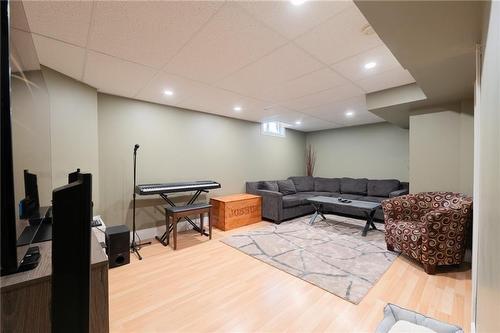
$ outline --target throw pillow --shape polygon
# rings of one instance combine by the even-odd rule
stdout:
[[[279,188],[279,192],[280,192],[284,195],[288,195],[297,193],[295,186],[292,180],[281,180],[277,182]]]
[[[290,178],[287,178],[292,180],[295,186],[297,192],[310,192],[314,191],[314,178],[309,176],[302,176],[300,177],[288,177]]]
[[[276,181],[263,181],[261,187],[264,190],[266,190],[278,192],[279,190],[279,189],[278,185]]]

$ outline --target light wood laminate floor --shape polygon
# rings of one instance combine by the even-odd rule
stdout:
[[[179,234],[177,252],[158,243],[145,247],[140,251],[144,258],[141,262],[132,256],[130,265],[112,269],[109,273],[110,301],[110,332],[224,332],[322,332],[373,332],[383,315],[382,311],[385,304],[390,302],[463,327],[467,333],[470,329],[471,272],[468,268],[451,270],[432,276],[427,275],[419,265],[410,260],[400,256],[367,295],[359,305],[355,305],[306,282],[246,255],[218,241],[229,234],[266,225],[268,221],[226,232],[215,229],[212,241],[192,231]]]

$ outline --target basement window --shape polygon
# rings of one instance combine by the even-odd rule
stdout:
[[[285,137],[285,128],[282,123],[278,122],[264,122],[266,123],[262,123],[261,130],[263,135],[275,136],[280,137]]]

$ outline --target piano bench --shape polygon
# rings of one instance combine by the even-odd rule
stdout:
[[[204,203],[202,204],[192,204],[184,206],[165,207],[166,223],[166,239],[168,244],[170,236],[170,229],[172,226],[173,234],[173,247],[175,251],[177,247],[177,223],[183,218],[190,216],[199,214],[200,218],[200,234],[204,236],[204,231],[203,227],[204,223],[204,214],[208,214],[208,221],[209,231],[208,236],[210,240],[212,237],[212,222],[210,216],[210,210],[213,205]]]

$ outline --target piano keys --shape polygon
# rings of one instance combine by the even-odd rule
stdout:
[[[213,181],[192,181],[188,182],[174,182],[170,183],[150,184],[146,184],[136,185],[135,192],[140,195],[149,195],[171,193],[181,192],[196,191],[206,191],[212,189],[216,189],[221,187],[220,183]]]

